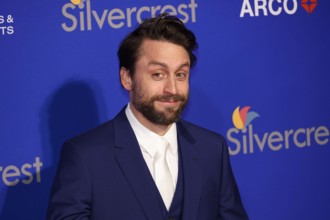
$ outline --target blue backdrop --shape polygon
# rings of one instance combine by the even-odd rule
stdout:
[[[78,5],[79,0],[39,1],[22,1],[0,0],[0,7],[0,174],[0,219],[44,219],[51,185],[59,157],[59,151],[64,140],[112,118],[128,102],[128,96],[119,83],[119,73],[116,52],[121,39],[143,19],[164,11],[178,15],[196,35],[199,43],[197,66],[193,69],[191,79],[191,99],[182,117],[224,135],[228,141],[232,164],[244,204],[251,220],[328,220],[330,215],[330,173],[328,169],[330,165],[330,95],[330,2],[326,0],[179,0],[136,1],[128,0],[88,0]]]

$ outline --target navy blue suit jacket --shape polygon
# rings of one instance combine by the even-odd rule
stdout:
[[[60,219],[99,220],[160,220],[164,218],[157,199],[159,198],[150,187],[152,179],[133,131],[123,109],[114,119],[84,134],[67,141],[63,147],[57,174],[55,178],[48,210],[48,220]],[[181,154],[184,185],[183,220],[244,220],[248,219],[243,207],[230,164],[227,146],[223,137],[217,134],[184,121],[177,122],[178,141]]]

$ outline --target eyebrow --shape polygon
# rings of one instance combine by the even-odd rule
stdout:
[[[164,68],[168,68],[168,65],[165,63],[157,61],[150,61],[148,64],[148,66],[158,65],[164,67]],[[190,67],[190,65],[188,61],[187,62],[182,64],[177,68],[178,70],[184,67]]]

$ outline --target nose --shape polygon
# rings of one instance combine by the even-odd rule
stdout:
[[[164,91],[165,93],[176,94],[177,94],[177,84],[175,78],[172,76],[168,76],[170,77],[167,77],[165,84]]]

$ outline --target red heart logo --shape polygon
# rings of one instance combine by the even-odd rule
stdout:
[[[318,3],[318,1],[316,0],[301,0],[301,4],[302,6],[308,13],[312,13],[317,5]]]

